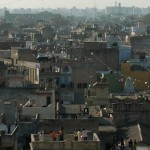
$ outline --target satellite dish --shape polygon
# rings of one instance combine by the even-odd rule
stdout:
[[[104,73],[101,73],[101,74],[100,78],[103,79],[104,77]]]
[[[130,77],[128,77],[125,82],[124,89],[125,92],[127,93],[131,93],[135,92],[134,85],[134,80]]]
[[[99,77],[97,77],[97,82],[101,82],[102,81],[104,77],[104,73],[101,73]]]

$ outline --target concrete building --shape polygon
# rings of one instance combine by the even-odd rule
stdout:
[[[2,88],[1,87],[0,92],[4,93],[0,96],[1,101],[0,110],[1,114],[2,112],[6,114],[6,121],[7,119],[9,123],[13,123],[17,120],[28,120],[28,118],[30,118],[29,120],[31,120],[31,118],[35,118],[36,115],[38,115],[40,120],[42,119],[49,118],[53,118],[53,119],[57,117],[57,109],[55,101],[56,101],[55,97],[55,93],[53,89],[45,91],[46,90],[36,90],[33,88],[19,88],[13,87],[15,88]],[[32,101],[31,102],[31,103],[28,102]]]
[[[18,128],[18,127],[17,125],[11,133],[3,133],[3,131],[1,131],[0,140],[1,138],[0,145],[0,149],[3,150],[9,150],[7,149],[16,150],[17,148],[17,134],[16,136]],[[1,124],[0,126],[1,128]]]
[[[6,65],[5,67],[4,62],[0,62],[0,71],[1,69],[0,76],[0,87],[4,87],[5,85],[5,75]]]
[[[125,124],[125,123],[140,122],[147,123],[148,125],[150,121],[149,117],[150,113],[150,108],[149,97],[143,97],[143,98],[138,96],[138,95],[126,95],[122,96],[118,96],[118,99],[117,96],[114,96],[114,98],[110,99],[110,103],[111,103],[114,115],[114,121],[117,126],[121,126]]]
[[[126,45],[122,45],[119,49],[119,61],[121,62],[129,60],[131,57],[131,46]]]
[[[131,57],[131,46],[129,45],[123,45],[123,42],[121,38],[122,36],[123,38],[123,34],[121,34],[120,27],[116,25],[115,27],[115,25],[109,28],[111,29],[107,31],[106,35],[107,47],[111,48],[112,47],[117,47],[119,50],[119,63],[121,63],[123,61],[129,60]]]
[[[87,88],[89,84],[94,82],[96,77],[96,70],[95,66],[99,66],[95,64],[97,62],[83,61],[76,60],[78,61],[68,59],[66,58],[62,58],[63,56],[61,55],[51,54],[49,60],[48,57],[39,57],[38,59],[40,62],[39,83],[43,88],[43,86],[47,88],[47,89],[51,87],[56,89],[55,90],[59,93],[59,102],[65,104],[75,104],[75,103],[79,104],[83,104],[84,102],[84,88]]]
[[[17,136],[18,126],[10,121],[12,121],[12,115],[9,114],[8,109],[6,112],[5,107],[4,109],[6,113],[7,114],[1,113],[0,122],[0,140],[1,138],[0,143],[0,149],[5,150],[9,149],[16,150],[17,148]],[[12,110],[14,109],[10,109],[10,113],[15,113]],[[7,109],[12,107],[7,107],[6,105]]]
[[[99,65],[95,63],[97,62],[79,61],[73,61],[71,62],[72,72],[72,82],[74,86],[74,95],[75,103],[79,104],[83,104],[85,103],[84,100],[84,90],[86,87],[87,89],[89,85],[95,82],[96,76],[96,66],[97,66]]]
[[[14,124],[18,117],[17,107],[17,103],[14,101],[8,101],[10,100],[5,101],[1,100],[0,103],[0,114],[4,114],[5,116],[5,121],[6,123],[11,125]]]
[[[107,108],[108,106],[108,101],[109,89],[108,84],[105,80],[104,78],[101,82],[99,82],[97,81],[93,86],[92,88],[92,86],[85,90],[85,101],[87,104],[87,105],[91,106],[98,105],[102,108]]]
[[[52,26],[43,26],[39,28],[38,29],[39,33],[42,35],[45,40],[49,40],[47,39],[52,40],[54,38],[55,34],[54,28],[53,30],[51,27]]]
[[[3,58],[3,61],[6,66],[5,77],[6,77],[5,84],[6,87],[26,87],[31,84],[38,84],[39,82],[39,71],[40,65],[39,63],[34,61],[34,55],[33,55],[31,50],[30,49],[22,48],[12,48],[10,52],[11,53],[11,57],[5,58]]]
[[[74,96],[72,78],[72,68],[71,66],[66,59],[62,59],[63,55],[54,56],[56,55],[51,53],[51,56],[49,53],[49,58],[44,56],[45,57],[38,57],[39,63],[40,63],[39,78],[39,82],[40,88],[42,88],[46,90],[53,88],[54,88],[57,93],[57,101],[61,102],[62,103],[73,103],[74,101]]]
[[[5,76],[6,80],[5,81],[5,87],[22,87],[26,86],[25,81],[26,77],[27,79],[28,73],[25,68],[24,66],[23,70],[20,71],[18,68],[19,67],[13,66],[8,66],[6,72]]]
[[[22,41],[1,41],[0,44],[0,49],[5,50],[9,50],[12,48],[10,47],[15,47],[26,46],[26,43]]]
[[[24,61],[17,61],[17,64],[13,65],[11,61],[9,60],[5,60],[5,64],[7,65],[6,74],[6,76],[5,74],[7,80],[6,81],[6,87],[26,87],[32,84],[38,84],[39,82],[39,63]]]
[[[111,121],[112,119],[105,118],[101,117],[96,117],[98,118],[83,118],[71,119],[73,118],[67,119],[45,119],[41,122],[39,124],[39,131],[45,131],[42,133],[47,134],[49,134],[51,130],[59,131],[61,125],[64,129],[64,135],[72,133],[71,134],[77,129],[84,129],[88,131],[92,131],[89,134],[89,138],[92,137],[93,134],[92,133],[96,133],[100,138],[100,145],[99,149],[104,149],[106,140],[106,136],[107,137],[107,141],[109,141],[111,145],[112,144],[112,140],[114,133],[115,135],[116,129],[112,124]],[[101,142],[102,140],[102,144]],[[90,148],[91,150],[91,147]]]
[[[142,52],[149,51],[150,43],[150,36],[148,35],[141,35],[143,36],[139,35],[141,36],[134,36],[130,38],[130,43],[133,50],[133,52],[137,50],[140,50]]]
[[[28,117],[33,116],[33,117],[37,115],[38,115],[40,120],[48,118],[46,119],[55,119],[57,114],[56,110],[58,109],[55,100],[56,102],[55,97],[55,91],[53,90],[49,90],[47,91],[36,91],[36,99],[32,100],[29,100],[22,108],[21,113],[21,117]]]
[[[58,141],[59,135],[57,135],[56,141],[53,141],[53,140],[49,134],[31,134],[31,141],[30,146],[31,150],[49,150],[81,150],[99,150],[100,146],[100,141],[96,133],[91,133],[91,136],[88,136],[88,137],[87,141],[75,141],[74,139],[74,135],[72,134],[65,134],[64,137],[64,141]]]
[[[107,42],[101,42],[91,41],[89,42],[84,42],[84,56],[86,56],[88,60],[88,58],[89,58],[97,62],[99,66],[99,67],[95,69],[100,70],[106,70],[104,71],[108,70],[108,66],[114,70],[118,70],[119,68],[119,50],[116,46],[107,48]]]
[[[142,10],[140,8],[136,7],[121,7],[121,6],[120,2],[118,6],[117,7],[115,2],[115,5],[116,6],[107,7],[106,10],[106,14],[109,15],[111,14],[112,16],[112,14],[117,16],[126,15],[124,16],[129,15],[136,15],[134,14],[141,15],[142,14]]]
[[[129,142],[131,138],[133,141],[133,143],[135,139],[136,141],[136,149],[141,150],[146,149],[144,150],[148,150],[150,148],[149,135],[150,134],[146,134],[149,132],[149,125],[145,125],[147,124],[132,122],[134,123],[127,124],[126,122],[122,127],[121,125],[118,129],[117,136],[119,138],[123,137],[122,136],[126,138],[125,142],[124,140],[124,144],[127,150],[128,146],[128,140]]]
[[[82,119],[87,118],[93,118],[91,117],[95,118],[102,117],[103,113],[102,115],[102,108],[101,110],[100,106],[96,105],[98,106],[88,106],[84,104],[81,105],[77,104],[79,105],[75,104],[77,105],[60,105],[59,114],[59,118],[65,118],[72,119],[70,118],[74,119],[72,118],[77,119],[78,117],[78,119],[82,118],[80,119],[84,118]]]
[[[125,144],[127,147],[129,139],[135,139],[137,143],[137,149],[149,149],[149,143],[150,145],[149,138],[149,134],[146,133],[148,133],[150,128],[149,129],[150,118],[149,120],[150,112],[150,105],[149,100],[145,97],[140,96],[141,94],[140,95],[134,94],[136,95],[131,94],[133,95],[121,95],[123,96],[118,95],[114,96],[110,101],[111,105],[112,103],[113,113],[113,120],[117,128],[117,132],[116,134],[118,138],[124,137],[126,140],[125,139]]]

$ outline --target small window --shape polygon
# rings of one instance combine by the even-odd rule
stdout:
[[[61,88],[65,88],[65,84],[61,84]]]
[[[99,106],[103,109],[104,108],[106,108],[106,106],[104,105]]]
[[[70,85],[71,88],[74,88],[74,83],[71,82]]]
[[[51,98],[49,97],[47,97],[47,107],[50,103],[51,105]]]
[[[83,88],[87,88],[87,83],[83,83]]]
[[[78,83],[78,88],[82,88],[82,83]]]

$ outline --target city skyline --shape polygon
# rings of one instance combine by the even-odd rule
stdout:
[[[6,7],[11,9],[18,8],[52,8],[71,8],[75,6],[75,7],[80,8],[85,8],[87,7],[92,8],[96,6],[97,8],[102,9],[106,8],[108,6],[117,6],[120,2],[122,6],[129,7],[133,6],[138,7],[146,7],[150,6],[150,0],[143,0],[141,1],[139,0],[137,4],[137,0],[81,0],[83,1],[75,0],[57,0],[53,1],[47,0],[32,0],[29,2],[28,2],[25,0],[1,0],[0,3],[0,8]]]

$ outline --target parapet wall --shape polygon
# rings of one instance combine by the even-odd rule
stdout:
[[[83,129],[83,128],[87,130],[89,130],[93,132],[97,132],[98,131],[99,121],[101,120],[97,119],[44,119],[39,125],[41,130],[44,129],[45,133],[50,132],[50,130],[54,130],[52,129],[59,130],[61,126],[62,127],[65,129],[63,130],[68,132],[71,131],[71,132],[75,130],[76,129]]]

